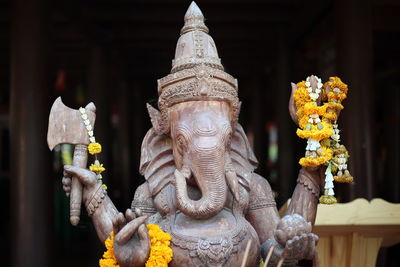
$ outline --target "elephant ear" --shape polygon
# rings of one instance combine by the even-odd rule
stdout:
[[[143,140],[141,150],[141,155],[139,171],[145,178],[149,185],[150,193],[154,196],[159,193],[161,189],[174,180],[174,172],[176,168],[173,156],[172,147],[172,139],[167,135],[161,135],[152,127],[147,133]]]
[[[168,124],[165,122],[167,121],[165,117],[164,119],[163,116],[161,112],[153,107],[149,104],[147,102],[147,107],[150,118],[154,129],[159,135],[168,133],[169,129],[168,128]]]
[[[232,162],[236,170],[239,181],[245,188],[249,189],[249,180],[252,176],[251,173],[258,167],[258,162],[250,145],[246,135],[242,127],[239,123],[236,123],[235,129],[232,137],[231,144],[231,150],[230,154]]]

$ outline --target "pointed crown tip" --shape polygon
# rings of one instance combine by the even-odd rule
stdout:
[[[204,23],[204,16],[202,12],[198,6],[194,1],[192,1],[184,17],[185,24],[181,31],[181,35],[188,32],[198,30],[208,33],[208,29],[206,25]]]
[[[186,19],[201,18],[204,20],[204,17],[202,12],[198,6],[194,1],[192,1],[184,17],[186,21]]]

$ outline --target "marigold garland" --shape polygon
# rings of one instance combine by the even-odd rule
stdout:
[[[154,224],[148,224],[147,227],[150,239],[151,245],[150,250],[150,254],[145,266],[148,267],[168,267],[168,263],[172,260],[173,256],[173,251],[170,247],[171,235],[163,231],[158,225]],[[114,253],[114,232],[111,232],[109,237],[105,241],[105,246],[107,250],[103,254],[102,259],[99,260],[99,267],[119,267],[117,260]]]
[[[324,87],[328,89],[327,92],[328,100],[334,100],[338,102],[342,102],[347,96],[348,88],[347,84],[343,83],[339,77],[330,77],[328,82],[325,83]]]
[[[88,147],[88,150],[91,155],[93,155],[101,153],[102,149],[102,147],[100,143],[96,142],[92,143],[90,143]]]
[[[103,258],[99,260],[99,266],[102,267],[119,267],[117,260],[114,253],[114,232],[111,232],[109,238],[108,237],[105,241],[105,246],[107,250],[103,253]]]
[[[106,170],[105,169],[103,166],[103,164],[101,164],[97,161],[95,161],[95,164],[91,164],[89,168],[90,170],[91,171],[96,173],[100,173]]]
[[[304,81],[297,83],[297,90],[295,91],[293,97],[294,95],[295,102],[297,109],[298,109],[302,108],[305,104],[311,101],[311,99],[308,92],[306,88],[305,81]]]
[[[315,125],[315,124],[307,126],[306,126],[304,130],[300,129],[297,129],[296,133],[300,138],[307,139],[309,138],[320,141],[321,140],[329,137],[333,134],[333,130],[332,126],[329,122],[325,121],[322,121],[319,125]]]
[[[97,154],[101,153],[102,149],[102,147],[100,143],[96,142],[96,140],[94,136],[93,128],[87,115],[86,112],[85,108],[80,107],[79,110],[81,114],[81,117],[85,126],[86,127],[89,138],[90,143],[88,146],[88,152],[92,155],[94,155],[95,159],[94,164],[89,165],[89,170],[95,173],[97,177],[98,181],[102,182],[102,177],[101,173],[105,171],[105,167],[99,161],[97,157]],[[106,190],[108,188],[107,187],[104,183],[103,186]]]
[[[304,157],[300,159],[299,164],[303,166],[310,167],[315,167],[323,164],[331,159],[333,153],[331,149],[325,147],[321,147],[322,151],[321,155],[318,157],[314,158],[308,157]]]
[[[342,82],[340,78],[336,77],[330,77],[329,81],[322,85],[321,80],[315,76],[310,76],[304,81],[297,83],[297,88],[293,95],[296,107],[299,124],[299,128],[296,132],[299,137],[307,140],[307,144],[305,156],[299,160],[299,164],[306,167],[315,167],[323,164],[328,165],[325,174],[325,194],[320,198],[320,202],[326,204],[332,204],[336,203],[333,188],[333,181],[340,182],[352,182],[353,178],[350,174],[347,168],[347,160],[349,157],[346,147],[340,144],[340,132],[338,128],[337,121],[340,111],[344,108],[341,103],[347,96],[348,88],[346,84]],[[325,102],[320,105],[319,102]]]
[[[147,227],[151,241],[150,255],[146,263],[145,267],[168,267],[168,263],[172,260],[173,255],[173,251],[170,247],[171,235],[167,233],[163,232],[163,231],[158,225],[154,224],[148,224]]]

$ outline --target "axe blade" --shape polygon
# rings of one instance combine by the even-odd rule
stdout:
[[[51,151],[52,149],[59,144],[71,144],[75,145],[79,144],[88,145],[89,141],[88,131],[81,116],[81,114],[79,110],[72,109],[68,107],[62,102],[61,97],[58,97],[53,104],[50,112],[49,119],[48,131],[47,136],[47,142]],[[93,103],[91,103],[86,106],[86,113],[92,127],[94,127],[95,117],[95,108]]]

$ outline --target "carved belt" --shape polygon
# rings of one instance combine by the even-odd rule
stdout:
[[[238,219],[236,226],[232,231],[226,233],[222,236],[215,236],[203,238],[201,237],[188,236],[178,233],[172,224],[171,228],[172,243],[181,249],[188,250],[194,266],[199,267],[206,267],[223,266],[230,257],[237,252],[239,243],[244,239],[246,235],[250,233],[248,224],[242,219]]]

